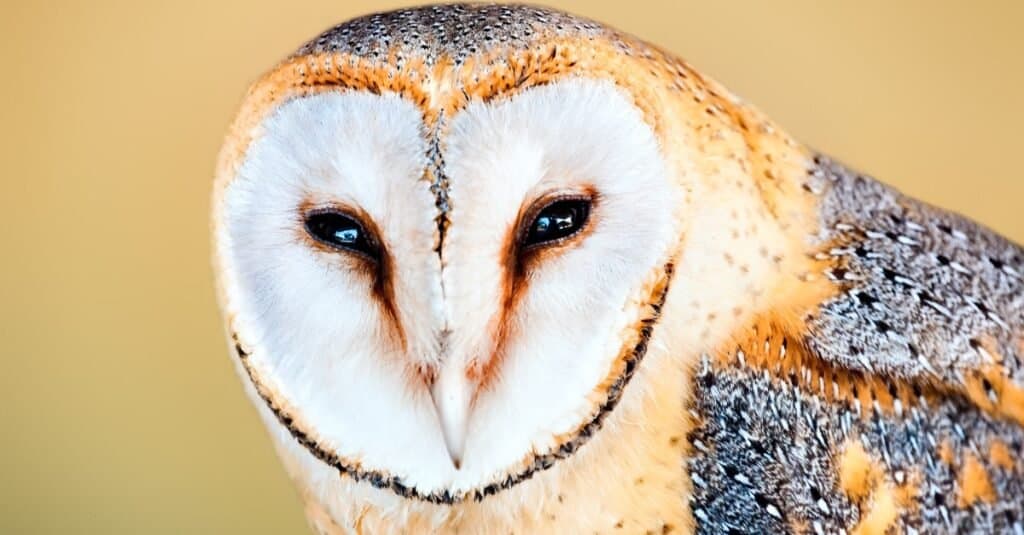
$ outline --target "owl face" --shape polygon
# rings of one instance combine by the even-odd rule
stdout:
[[[408,494],[457,497],[493,489],[553,463],[579,446],[613,406],[646,342],[645,324],[656,312],[673,238],[675,191],[653,130],[629,96],[608,80],[572,78],[500,99],[472,101],[431,128],[421,108],[399,94],[362,91],[326,91],[287,100],[267,113],[219,199],[221,212],[216,231],[226,305],[244,371],[277,420],[320,459],[357,475],[382,478]]]

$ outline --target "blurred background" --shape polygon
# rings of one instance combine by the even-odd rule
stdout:
[[[346,18],[407,3],[345,0],[288,2],[257,0],[150,2],[118,1],[36,2],[6,1],[0,19],[0,162],[0,410],[5,428],[0,439],[0,533],[238,533],[261,534],[302,533],[306,527],[297,500],[236,377],[222,338],[209,261],[208,204],[215,155],[247,84],[306,39]],[[1019,159],[1024,151],[1024,2],[857,1],[577,1],[547,3],[604,21],[671,49],[767,112],[799,139],[928,201],[966,213],[1019,242],[1024,241],[1024,176]]]

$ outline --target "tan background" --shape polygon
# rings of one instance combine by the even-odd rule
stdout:
[[[229,2],[185,1],[139,5],[132,1],[5,3],[0,20],[0,364],[0,533],[299,533],[304,527],[299,506],[235,377],[222,340],[208,260],[208,196],[215,153],[247,83],[305,39],[342,19],[402,2],[233,0]],[[932,202],[962,211],[1023,242],[1021,155],[1024,151],[1024,3],[1020,2],[786,2],[660,2],[579,0],[552,3],[613,24],[670,48],[766,111],[799,138]]]

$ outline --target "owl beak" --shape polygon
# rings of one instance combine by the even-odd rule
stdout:
[[[439,419],[446,447],[455,468],[459,469],[461,465],[465,443],[466,431],[472,398],[473,387],[461,366],[442,366],[439,374],[431,387],[431,394]]]

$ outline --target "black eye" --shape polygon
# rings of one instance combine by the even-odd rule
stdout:
[[[585,199],[565,199],[553,202],[542,209],[531,223],[524,240],[524,246],[530,246],[558,241],[575,234],[581,230],[586,223],[590,209],[590,201]]]
[[[374,240],[356,219],[336,211],[322,211],[311,213],[306,216],[305,223],[306,230],[315,240],[337,249],[341,249],[359,253],[373,259],[378,259],[379,253]]]

